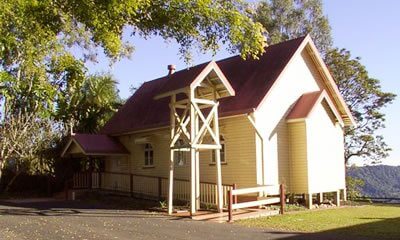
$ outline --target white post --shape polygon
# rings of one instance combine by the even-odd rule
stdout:
[[[335,194],[335,200],[334,201],[338,208],[340,205],[340,190],[337,190]]]
[[[312,209],[313,205],[313,194],[311,193],[307,193],[306,196],[306,206],[308,209]]]
[[[192,147],[190,151],[191,161],[190,167],[191,175],[190,181],[191,185],[191,192],[190,211],[191,215],[194,215],[196,212],[196,173],[195,158],[196,158],[195,154],[195,149],[193,148]]]
[[[223,197],[222,178],[221,162],[220,155],[220,148],[219,148],[215,150],[215,154],[217,173],[217,199],[218,199],[217,206],[218,212],[222,213],[223,209]],[[214,118],[213,129],[216,136],[217,140],[216,144],[220,146],[220,135],[219,130],[218,115],[218,111],[214,111]],[[216,103],[215,107],[218,107],[218,103]]]
[[[196,203],[196,210],[199,210],[200,208],[200,171],[199,156],[199,152],[197,149],[195,154],[196,170]]]
[[[170,160],[169,179],[168,199],[168,214],[172,215],[173,209],[173,192],[174,172],[174,153],[173,149],[170,149]],[[176,101],[176,97],[174,94],[171,98],[170,112],[171,130],[171,142],[173,141],[175,134],[175,121],[174,110],[175,106],[174,105]]]
[[[200,150],[196,149],[195,157],[196,175],[196,210],[199,210],[200,208],[200,172],[199,155],[199,151]],[[199,120],[198,113],[195,113],[195,120],[194,118],[195,124],[195,138],[199,133]]]
[[[168,200],[168,214],[171,215],[173,211],[173,185],[174,179],[174,152],[172,149],[170,152],[170,164],[169,179],[169,183]]]
[[[346,202],[347,200],[347,193],[346,186],[343,190],[343,201]]]
[[[190,141],[190,161],[191,159],[190,168],[190,173],[191,171],[190,178],[191,189],[190,206],[190,212],[193,216],[196,212],[196,150],[193,148],[195,136],[195,110],[192,104],[195,104],[193,100],[194,100],[194,91],[190,90],[189,96],[190,111]]]
[[[323,196],[323,192],[320,192],[318,195],[318,203],[321,204],[322,204],[324,199]]]

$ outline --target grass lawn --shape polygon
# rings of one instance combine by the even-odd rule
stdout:
[[[294,212],[283,215],[263,218],[249,219],[237,221],[237,223],[248,226],[255,227],[269,228],[288,231],[303,232],[331,232],[338,235],[343,234],[347,236],[353,236],[381,239],[400,239],[400,205],[384,205],[373,204],[350,207],[345,207],[337,209],[330,209],[311,211]]]

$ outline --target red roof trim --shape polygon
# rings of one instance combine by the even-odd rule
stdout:
[[[304,94],[298,99],[293,107],[290,111],[286,118],[286,119],[290,120],[295,119],[303,119],[308,117],[314,107],[319,101],[323,91],[317,91],[313,92]]]
[[[106,135],[100,134],[76,134],[71,136],[70,140],[64,149],[61,156],[63,157],[67,152],[71,145],[73,143],[77,144],[80,149],[82,150],[82,154],[87,155],[125,155],[129,154],[129,151],[116,139],[112,137]]]
[[[343,119],[342,118],[336,109],[330,98],[325,90],[321,90],[323,91],[317,91],[304,94],[298,99],[293,107],[290,111],[286,118],[289,121],[308,118],[318,104],[322,102],[325,99],[328,104],[329,107],[335,116],[338,122],[342,125],[344,125]]]

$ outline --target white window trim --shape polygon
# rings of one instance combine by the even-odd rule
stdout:
[[[146,143],[144,147],[144,163],[143,167],[145,168],[149,168],[154,167],[154,149],[152,144],[150,143]],[[151,160],[151,164],[148,163],[150,163],[150,159]],[[151,158],[150,157],[151,155]]]

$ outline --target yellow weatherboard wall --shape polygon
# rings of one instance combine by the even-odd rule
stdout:
[[[168,178],[169,160],[170,151],[169,148],[169,129],[165,128],[159,130],[127,135],[118,137],[120,141],[129,151],[130,155],[126,157],[106,157],[106,171],[113,171]],[[222,164],[222,180],[224,184],[231,184],[236,183],[240,187],[250,187],[256,185],[256,167],[255,132],[246,116],[242,115],[223,119],[220,120],[220,131],[225,140],[226,164]],[[203,182],[216,182],[216,168],[211,159],[211,151],[200,151],[200,180]],[[135,139],[146,138],[153,147],[154,151],[154,166],[148,167],[144,166],[144,143],[139,144],[135,143]],[[185,166],[175,166],[175,178],[189,180],[190,172],[190,160],[188,157]]]

